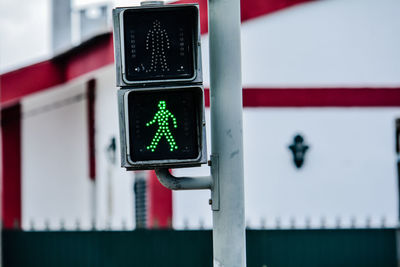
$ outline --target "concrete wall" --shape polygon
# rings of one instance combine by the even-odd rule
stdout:
[[[292,219],[296,221],[297,227],[306,227],[306,220],[310,219],[311,227],[319,227],[324,217],[326,226],[335,227],[338,217],[343,227],[350,227],[355,218],[355,225],[360,227],[365,226],[368,217],[372,226],[381,226],[382,216],[386,218],[386,225],[395,225],[397,214],[397,195],[395,141],[395,118],[400,117],[400,109],[346,108],[306,108],[302,109],[286,108],[247,108],[244,112],[244,141],[246,218],[249,227],[274,227],[280,219],[282,227],[289,227]],[[174,192],[174,226],[179,228],[192,227],[211,227],[212,222],[210,208],[207,204],[211,193],[198,191],[196,192]],[[291,152],[288,148],[297,133],[301,133],[310,147],[306,155],[305,163],[301,169],[295,169]],[[195,168],[191,170],[175,170],[176,175],[207,175],[208,167],[203,167],[200,171]]]
[[[108,160],[106,151],[112,137],[116,137],[119,145],[116,93],[114,78],[113,66],[110,66],[60,87],[56,88],[25,98],[23,102],[22,137],[22,148],[23,220],[23,229],[30,229],[32,221],[36,229],[45,228],[47,223],[51,229],[58,229],[63,220],[66,228],[74,229],[78,220],[82,229],[89,229],[92,224],[92,217],[94,212],[96,219],[97,227],[101,229],[110,227],[115,228],[134,228],[133,218],[134,214],[133,185],[133,173],[121,169],[117,152],[117,163],[113,164]],[[96,189],[89,178],[87,103],[86,94],[86,81],[91,78],[96,79],[97,86],[96,91],[95,139],[96,145]],[[95,198],[97,204],[93,206],[93,190],[97,192]]]
[[[134,173],[126,171],[120,167],[119,134],[118,114],[117,103],[117,89],[115,86],[115,71],[114,66],[107,66],[94,75],[98,85],[97,89],[96,108],[96,147],[97,173],[98,187],[97,191],[98,195],[97,199],[98,203],[98,219],[101,224],[110,220],[115,228],[122,227],[124,222],[128,228],[134,227],[134,208],[133,183]],[[117,149],[116,154],[117,164],[113,165],[107,160],[106,151],[112,137],[116,138]]]

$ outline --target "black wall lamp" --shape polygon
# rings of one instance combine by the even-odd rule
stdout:
[[[288,148],[291,150],[293,156],[293,160],[296,167],[296,168],[300,169],[303,166],[305,158],[305,154],[306,152],[309,148],[309,146],[305,144],[304,139],[300,134],[298,134],[294,137],[293,142]]]

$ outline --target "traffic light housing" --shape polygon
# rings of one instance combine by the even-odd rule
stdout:
[[[121,130],[122,166],[131,169],[150,169],[160,167],[166,167],[171,168],[196,166],[206,162],[206,148],[204,106],[204,92],[201,86],[174,86],[166,88],[127,89],[119,90],[118,98]]]
[[[118,93],[121,151],[121,165],[129,170],[134,170],[198,166],[207,162],[206,145],[206,135],[204,113],[204,90],[202,86],[201,52],[200,39],[199,8],[197,4],[183,4],[181,5],[147,5],[138,7],[120,8],[113,9],[115,58],[116,70],[116,82],[120,89]]]
[[[117,86],[135,86],[147,84],[182,83],[202,83],[200,42],[199,15],[198,5],[187,4],[185,5],[172,5],[119,8],[114,9],[114,39],[116,66]]]

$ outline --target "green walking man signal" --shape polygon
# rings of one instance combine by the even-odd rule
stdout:
[[[166,102],[162,100],[158,104],[159,109],[152,120],[145,125],[149,126],[157,122],[159,128],[158,128],[156,133],[153,138],[150,145],[146,148],[154,152],[162,136],[165,136],[170,146],[170,151],[173,151],[178,148],[178,147],[172,134],[169,127],[169,119],[171,118],[173,123],[173,127],[177,129],[177,122],[175,117],[170,111],[166,109]]]

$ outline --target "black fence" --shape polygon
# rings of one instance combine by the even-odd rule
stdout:
[[[162,230],[110,231],[48,231],[38,232],[10,231],[3,231],[3,267],[24,266],[57,267],[102,266],[109,267],[128,266],[151,267],[212,267],[212,233],[208,230],[184,231]],[[295,267],[346,266],[352,267],[363,266],[396,267],[396,233],[394,229],[324,229],[319,230],[247,230],[247,267],[270,267],[291,266]]]

